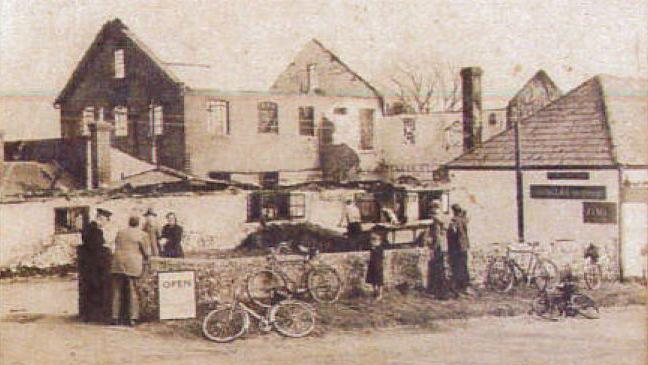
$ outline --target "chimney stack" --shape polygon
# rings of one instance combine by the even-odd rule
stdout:
[[[91,150],[91,162],[90,164],[92,188],[97,188],[105,186],[109,184],[111,180],[110,154],[111,146],[111,137],[112,125],[101,118],[97,121],[89,124],[91,136],[90,146]]]
[[[471,150],[481,144],[482,122],[482,105],[481,80],[482,70],[478,67],[466,67],[461,70],[462,85],[463,103],[462,114],[463,112],[463,140],[464,152]]]

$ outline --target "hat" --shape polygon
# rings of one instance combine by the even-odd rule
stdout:
[[[455,203],[456,204],[452,204],[451,208],[453,211],[457,211],[457,212],[462,210],[462,209],[459,204]]]
[[[108,210],[101,208],[97,208],[96,210],[96,214],[99,216],[103,216],[109,218],[110,218],[112,214],[113,213]]]
[[[156,216],[158,215],[154,212],[153,208],[148,208],[146,212],[142,215],[146,217],[147,216]]]

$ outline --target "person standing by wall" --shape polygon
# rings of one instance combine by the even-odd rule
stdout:
[[[440,207],[437,202],[433,202],[430,207],[432,223],[426,233],[427,238],[426,241],[430,251],[429,272],[429,290],[438,300],[448,300],[449,290],[448,280],[445,265],[445,259],[444,250],[446,246],[446,231],[448,227],[447,219],[440,214]]]
[[[161,231],[159,226],[156,221],[157,215],[152,208],[148,208],[144,214],[145,222],[142,228],[148,236],[148,241],[151,246],[150,251],[152,256],[160,256],[161,251],[159,241],[161,237]]]
[[[139,229],[139,218],[134,216],[129,219],[129,227],[121,230],[117,234],[115,242],[115,250],[111,267],[113,295],[112,308],[112,322],[115,326],[120,323],[120,318],[127,318],[127,324],[133,326],[139,318],[139,303],[136,288],[136,279],[142,275],[144,262],[150,255],[149,249],[151,247],[146,233]]]
[[[104,235],[103,228],[110,220],[112,212],[98,207],[96,214],[96,219],[84,226],[82,232],[82,243],[77,250],[79,297],[78,302],[80,319],[85,322],[102,322],[107,320],[109,308],[110,288],[110,250],[105,246],[106,242]]]
[[[163,246],[163,257],[180,258],[185,257],[181,243],[183,232],[183,228],[177,224],[177,218],[174,212],[170,212],[166,214],[167,224],[163,227],[161,235],[161,242]]]
[[[370,253],[365,282],[373,286],[373,292],[375,300],[378,301],[382,299],[382,294],[384,283],[384,250],[387,243],[386,240],[386,233],[384,227],[378,225],[373,227],[369,235],[369,247]]]
[[[470,284],[470,279],[468,269],[468,256],[469,242],[467,228],[468,223],[466,213],[458,204],[452,204],[452,210],[453,216],[448,228],[447,234],[448,246],[448,251],[450,266],[452,273],[452,279],[454,288],[459,292],[465,294]]]

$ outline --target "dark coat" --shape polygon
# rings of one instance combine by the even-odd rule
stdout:
[[[93,221],[84,227],[82,234],[82,243],[77,249],[77,255],[79,294],[78,302],[79,308],[79,314],[82,320],[87,321],[102,321],[106,319],[109,313],[110,295],[110,250],[104,246],[105,242],[103,231],[96,222]]]
[[[447,231],[448,247],[448,251],[459,251],[464,252],[468,251],[470,246],[469,242],[467,226],[467,218],[459,216],[454,216],[451,221]]]
[[[181,243],[183,232],[182,226],[176,225],[168,225],[168,224],[163,227],[161,237],[167,240],[163,248],[163,255],[166,257],[174,257],[179,258],[184,257],[183,249]]]
[[[138,228],[131,227],[118,231],[115,241],[115,250],[113,257],[111,269],[111,273],[116,274],[122,274],[133,277],[138,277],[142,275],[144,259],[150,257],[150,247],[147,234]]]
[[[370,250],[370,254],[367,271],[366,278],[366,283],[383,286],[384,282],[384,272],[383,268],[384,254],[384,248],[381,244],[381,246],[373,247]]]

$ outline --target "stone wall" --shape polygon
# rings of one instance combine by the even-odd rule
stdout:
[[[139,287],[141,298],[141,317],[152,321],[158,318],[157,277],[158,272],[193,270],[196,274],[197,298],[197,307],[201,308],[215,301],[222,302],[227,302],[231,301],[236,290],[245,299],[245,280],[248,275],[265,267],[266,263],[265,256],[228,259],[179,259],[153,258],[149,268],[139,282]],[[405,284],[409,287],[423,287],[427,285],[427,266],[428,258],[427,250],[418,248],[387,250],[385,256],[385,283],[387,287],[395,287]],[[333,266],[338,272],[343,282],[343,294],[348,295],[363,289],[369,253],[367,251],[357,252],[323,254],[317,259],[323,263]],[[290,268],[287,274],[295,280],[302,272],[296,268]]]

